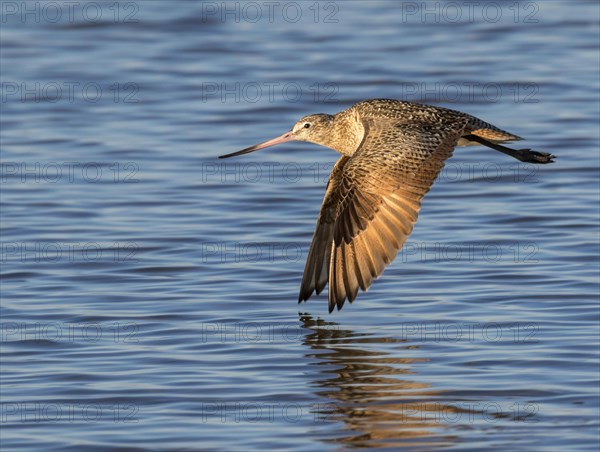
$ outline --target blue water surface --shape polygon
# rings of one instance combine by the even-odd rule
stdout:
[[[1,445],[3,450],[327,450],[378,448],[392,450],[598,450],[599,104],[599,6],[594,1],[480,2],[220,2],[136,1],[124,2],[1,2],[1,225],[2,229],[1,344]],[[326,294],[296,305],[305,260],[335,152],[314,145],[294,142],[228,161],[215,158],[280,134],[306,113],[335,113],[360,100],[380,97],[419,101],[466,111],[529,140],[523,145],[559,156],[553,165],[533,166],[482,147],[458,148],[424,202],[420,218],[403,251],[370,290],[341,311],[328,314]]]

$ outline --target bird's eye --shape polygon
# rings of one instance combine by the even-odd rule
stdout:
[[[303,127],[305,128],[309,128],[310,127],[310,123],[305,123]]]

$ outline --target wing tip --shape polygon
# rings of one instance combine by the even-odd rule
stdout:
[[[313,290],[302,287],[298,296],[298,304],[308,301],[308,300],[311,296],[313,292]]]
[[[329,305],[328,310],[329,308],[329,313],[331,314],[335,308],[336,304],[336,302],[331,298],[329,298]]]

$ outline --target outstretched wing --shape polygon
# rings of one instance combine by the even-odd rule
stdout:
[[[315,290],[318,296],[327,284],[329,276],[329,265],[332,249],[334,225],[336,221],[340,190],[339,185],[342,179],[343,170],[350,157],[346,156],[342,156],[335,164],[330,175],[325,194],[305,266],[299,298],[299,302],[308,300]]]
[[[329,311],[342,308],[346,299],[352,302],[356,297],[359,286],[364,292],[395,257],[411,232],[418,215],[422,198],[429,190],[457,143],[467,124],[467,118],[454,118],[451,122],[401,124],[394,121],[364,120],[365,138],[352,157],[344,156],[338,160],[331,174],[308,256],[300,291],[299,301],[307,301],[315,289],[318,295],[329,282]]]

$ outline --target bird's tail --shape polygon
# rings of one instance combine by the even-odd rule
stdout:
[[[486,127],[473,130],[470,133],[472,134],[493,142],[505,142],[522,140],[522,138],[500,129],[496,128],[484,128]]]

